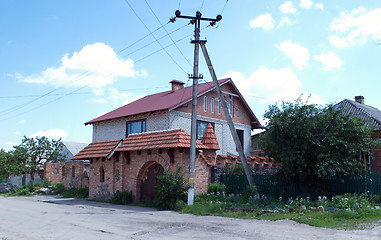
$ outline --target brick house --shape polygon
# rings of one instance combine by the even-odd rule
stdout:
[[[381,111],[374,107],[364,104],[364,96],[356,96],[355,101],[347,99],[345,99],[335,105],[335,108],[341,108],[344,114],[354,116],[360,118],[364,120],[366,126],[374,128],[372,136],[373,139],[381,143]],[[369,155],[365,154],[361,156],[364,160],[368,162],[368,170],[373,173],[381,173],[381,146],[376,146],[373,150],[373,154]]]
[[[181,128],[186,132],[190,134],[191,129],[192,87],[183,87],[184,83],[180,81],[174,80],[170,82],[171,84],[171,90],[147,96],[112,111],[85,123],[93,126],[93,142],[126,138],[129,134],[134,133],[147,132]],[[212,124],[220,149],[217,154],[231,155],[230,154],[238,155],[236,148],[224,115],[220,101],[217,96],[213,82],[209,82],[198,85],[197,134],[197,139],[201,140],[208,123]],[[227,105],[243,147],[245,155],[249,157],[251,144],[251,130],[261,128],[260,123],[247,103],[231,79],[227,78],[218,81],[221,87]]]
[[[171,83],[172,90],[147,96],[85,123],[93,125],[93,142],[71,159],[76,161],[86,159],[90,160],[89,177],[89,198],[94,199],[107,199],[117,192],[126,191],[132,191],[134,201],[147,200],[152,200],[155,195],[156,176],[166,170],[175,171],[180,168],[185,180],[189,179],[190,137],[192,87],[183,87],[184,83],[174,79]],[[195,194],[206,192],[208,184],[213,180],[213,166],[235,164],[240,162],[234,143],[217,95],[213,83],[198,84],[198,110],[195,179]],[[218,80],[231,114],[246,155],[249,155],[251,144],[251,130],[261,127],[260,123],[230,78]],[[253,166],[270,164],[266,160],[256,157],[248,157],[246,161]]]

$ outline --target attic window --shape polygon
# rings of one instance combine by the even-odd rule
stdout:
[[[221,103],[219,99],[218,101],[218,113],[220,116],[221,112]]]
[[[204,112],[207,112],[207,96],[204,96]]]
[[[231,95],[229,95],[229,112],[232,117],[233,115],[233,96]]]
[[[146,119],[141,119],[143,120],[131,121],[127,122],[126,131],[126,137],[130,134],[146,132]]]
[[[214,113],[214,98],[211,98],[211,113]]]

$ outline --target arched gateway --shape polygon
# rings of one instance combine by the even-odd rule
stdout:
[[[137,188],[138,192],[140,192],[140,200],[147,200],[151,201],[155,198],[157,193],[155,187],[155,186],[157,182],[156,176],[163,174],[164,170],[164,168],[158,163],[154,161],[152,161],[143,165],[138,175]]]

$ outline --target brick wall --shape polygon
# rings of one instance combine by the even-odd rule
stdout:
[[[68,162],[54,163],[50,162],[46,162],[44,166],[44,179],[53,183],[64,183],[65,189],[74,188],[83,188],[88,186],[88,177],[89,166],[85,165],[83,161],[66,161]],[[74,167],[74,176],[73,173],[73,165]]]
[[[189,176],[189,149],[182,149],[178,148],[174,150],[174,162],[171,162],[167,149],[160,150],[158,149],[153,150],[131,151],[129,158],[126,152],[119,152],[109,160],[103,159],[93,159],[91,162],[89,175],[90,179],[89,184],[89,199],[108,199],[114,194],[119,191],[132,191],[134,201],[139,201],[141,197],[141,192],[142,178],[144,174],[144,170],[154,163],[158,163],[165,169],[173,172],[180,168],[186,182],[188,182]],[[211,167],[207,165],[202,158],[197,158],[196,161],[195,188],[195,193],[199,194],[207,191],[208,184],[211,180]],[[105,173],[104,182],[100,182],[100,168],[103,167]]]

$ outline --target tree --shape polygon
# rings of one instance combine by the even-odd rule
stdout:
[[[2,149],[0,151],[0,182],[6,179],[5,178],[5,177],[15,173],[19,173],[21,171],[22,167],[18,162],[13,161],[12,154],[12,152],[7,152]]]
[[[371,150],[372,142],[371,135],[372,129],[366,127],[360,119],[342,114],[341,109],[335,109],[331,104],[325,107],[309,104],[302,103],[300,99],[294,102],[283,102],[280,107],[277,105],[271,105],[264,116],[269,119],[267,130],[260,139],[260,147],[277,162],[282,162],[282,167],[280,174],[286,181],[306,184],[311,185],[318,183],[321,178],[328,175],[340,177],[353,173],[358,173],[362,172],[364,168],[363,163],[359,158],[361,152],[367,153]]]
[[[21,144],[14,147],[12,154],[13,161],[18,163],[23,166],[23,171],[31,174],[31,181],[34,182],[34,174],[40,172],[43,168],[43,164],[46,162],[57,162],[64,161],[66,157],[62,154],[63,144],[60,139],[56,140],[52,139],[50,142],[48,138],[44,137],[29,138],[25,136]]]

